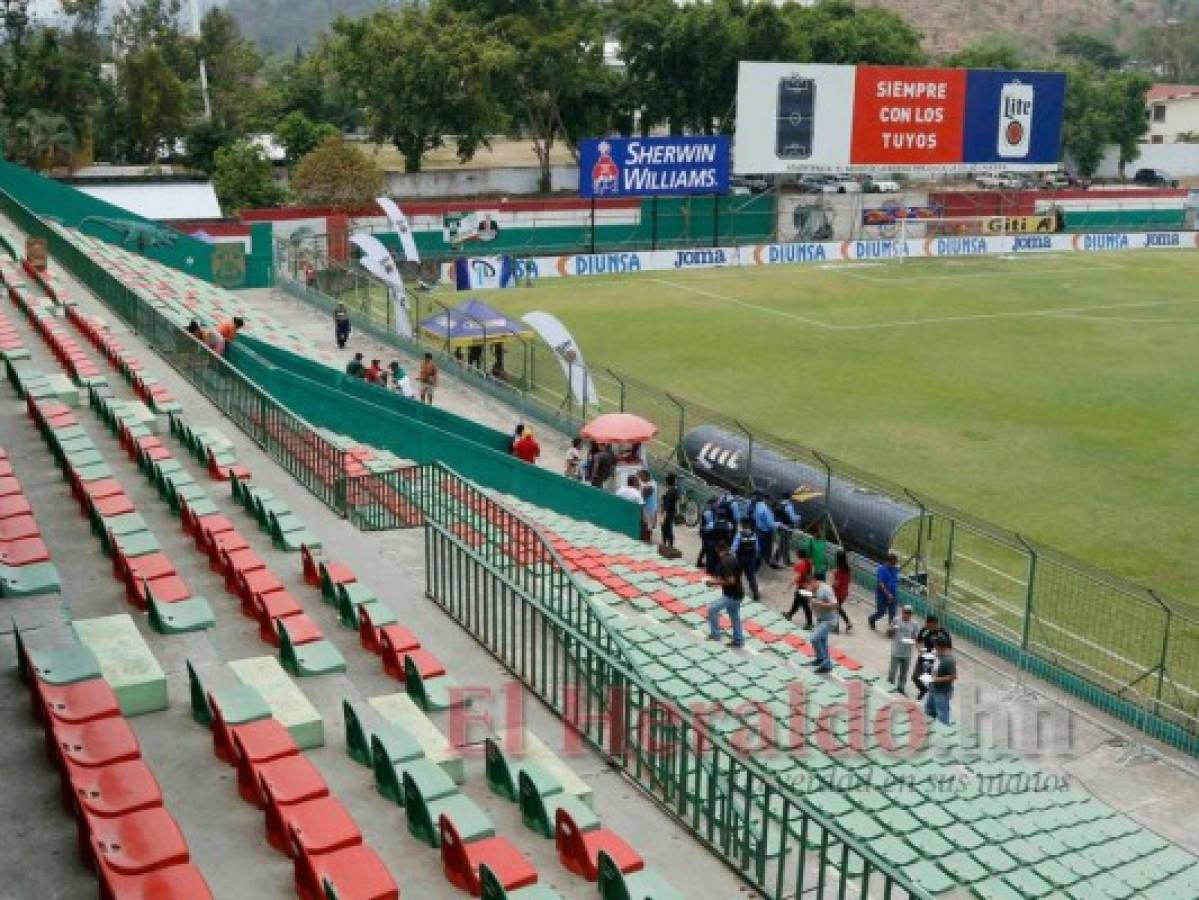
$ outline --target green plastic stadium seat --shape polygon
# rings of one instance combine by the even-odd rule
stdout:
[[[370,739],[372,767],[374,771],[376,789],[383,796],[402,806],[404,802],[402,779],[403,766],[424,758],[424,752],[418,741],[401,726],[394,723],[384,723],[372,734]]]
[[[172,603],[164,603],[154,599],[149,585],[147,585],[148,612],[150,625],[159,633],[170,635],[202,630],[214,627],[215,623],[213,612],[207,601],[201,597],[194,597]]]
[[[669,884],[661,875],[650,869],[644,869],[631,873],[622,873],[619,867],[606,852],[600,851],[598,859],[598,887],[601,900],[683,900],[684,895]]]
[[[317,640],[297,646],[293,645],[288,630],[286,618],[276,620],[280,646],[280,660],[286,670],[296,677],[311,677],[346,671],[346,662],[339,650],[327,640]]]
[[[528,764],[521,770],[518,777],[519,801],[522,819],[526,826],[546,839],[554,838],[556,815],[559,809],[566,810],[580,831],[587,832],[599,829],[600,821],[592,809],[576,796],[564,792],[561,784],[535,764]]]
[[[463,842],[468,844],[495,836],[494,825],[488,816],[470,799],[454,788],[452,792],[433,799],[423,797],[416,782],[407,771],[403,777],[404,803],[410,835],[434,848],[441,846],[439,822],[443,815],[448,817],[455,825]]]
[[[465,705],[465,695],[457,681],[451,676],[447,674],[426,678],[422,675],[411,654],[405,656],[405,687],[410,697],[425,711],[441,711]]]
[[[479,870],[482,900],[561,900],[561,895],[547,886],[538,884],[511,890],[506,890],[489,866],[481,864]]]

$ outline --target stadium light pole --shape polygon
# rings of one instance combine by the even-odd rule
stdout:
[[[204,118],[209,122],[212,118],[212,110],[210,98],[205,57],[199,56],[199,70],[201,91],[204,108]],[[201,36],[201,31],[199,9],[199,0],[190,0],[190,8],[193,34],[198,40]]]

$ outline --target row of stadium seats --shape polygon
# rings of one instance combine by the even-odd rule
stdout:
[[[6,450],[0,447],[0,598],[36,595],[59,592],[61,585],[57,569],[50,560],[50,554],[21,485],[15,475]]]
[[[141,753],[139,741],[122,714],[117,696],[102,676],[97,658],[87,647],[65,641],[53,647],[31,647],[16,630],[18,671],[29,687],[34,717],[45,727],[47,754],[60,770],[63,805],[76,817],[80,860],[98,874],[101,900],[134,900],[138,898],[184,898],[200,900],[213,896],[200,870],[191,863],[188,845],[176,821],[163,806],[161,788]]]

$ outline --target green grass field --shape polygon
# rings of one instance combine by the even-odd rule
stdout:
[[[1196,510],[1199,492],[1194,456],[1199,428],[1199,253],[1163,252],[904,262],[900,264],[677,271],[608,277],[543,280],[533,288],[489,293],[487,300],[513,314],[541,308],[559,316],[573,331],[591,364],[602,363],[936,498],[1190,603],[1199,603]]]

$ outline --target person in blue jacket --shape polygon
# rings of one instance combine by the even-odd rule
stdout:
[[[884,561],[876,570],[875,612],[868,617],[869,627],[874,630],[878,619],[885,619],[889,622],[895,618],[897,610],[899,586],[899,565],[898,556],[893,552],[889,552]]]

